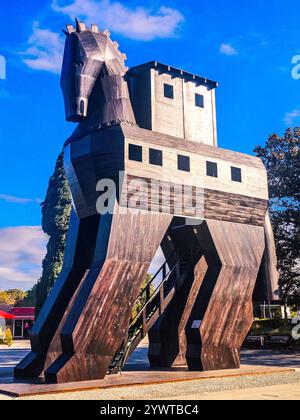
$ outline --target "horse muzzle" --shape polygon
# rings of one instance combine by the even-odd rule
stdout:
[[[88,105],[88,99],[83,97],[77,97],[71,102],[69,106],[67,106],[66,113],[66,120],[72,122],[79,122],[83,120],[87,117]]]

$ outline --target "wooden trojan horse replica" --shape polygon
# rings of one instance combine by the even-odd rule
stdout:
[[[80,123],[65,145],[65,167],[74,201],[63,268],[31,332],[32,351],[15,369],[16,378],[36,377],[44,373],[46,382],[59,383],[100,379],[119,370],[144,336],[149,333],[149,359],[152,367],[170,367],[177,364],[187,364],[191,370],[209,370],[238,368],[240,348],[251,326],[253,294],[271,300],[277,281],[276,260],[272,231],[268,217],[268,193],[266,172],[261,161],[254,157],[218,148],[216,133],[215,94],[216,82],[155,62],[128,69],[124,65],[125,55],[120,53],[116,42],[112,42],[108,31],[101,32],[95,24],[90,29],[76,20],[76,28],[68,24],[61,80],[67,120]],[[160,246],[165,256],[165,262],[141,293],[141,285]],[[132,315],[133,307],[138,307],[138,314]]]

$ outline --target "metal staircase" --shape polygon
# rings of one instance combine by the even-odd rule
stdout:
[[[173,259],[174,261],[175,251],[164,263],[157,272],[150,280],[146,286],[141,292],[135,303],[135,307],[140,308],[131,321],[128,332],[127,340],[124,341],[115,356],[108,370],[107,374],[119,373],[132,353],[154,324],[163,313],[173,297],[176,289],[178,289],[183,285],[192,262],[194,260],[192,252],[188,252],[177,259],[176,263],[170,268],[168,263]]]

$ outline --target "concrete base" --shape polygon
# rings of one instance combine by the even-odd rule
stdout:
[[[157,384],[194,381],[212,379],[229,378],[246,376],[265,375],[277,373],[291,373],[296,371],[292,368],[283,368],[259,366],[242,365],[240,369],[232,370],[205,372],[194,372],[188,371],[186,367],[180,367],[169,370],[155,370],[133,371],[127,371],[121,374],[108,376],[102,380],[61,384],[28,383],[20,383],[0,384],[0,393],[13,397],[20,397],[59,393],[74,392],[101,389],[108,389],[134,386],[138,385],[141,386]]]

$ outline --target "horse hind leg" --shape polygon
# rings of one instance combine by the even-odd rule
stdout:
[[[205,371],[240,368],[240,349],[248,333],[253,321],[253,311],[252,296],[265,247],[264,232],[264,227],[211,220],[207,221],[197,228],[197,236],[203,251],[208,268],[202,273],[203,279],[202,284],[186,327],[187,349],[187,360],[190,370],[201,370]]]

